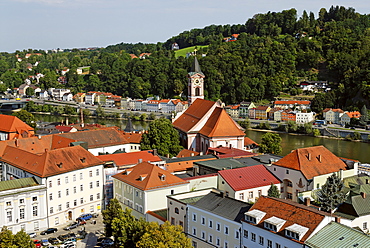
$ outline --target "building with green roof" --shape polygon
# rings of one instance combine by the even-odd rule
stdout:
[[[370,247],[370,237],[364,233],[360,231],[339,223],[335,222],[331,222],[328,224],[311,237],[307,239],[305,243],[306,247],[315,248],[334,248],[344,247],[342,248],[349,247],[366,248]]]
[[[35,178],[31,177],[18,179],[13,180],[0,181],[0,212],[2,217],[0,219],[0,226],[5,226],[14,233],[15,233],[23,229],[27,232],[36,232],[43,229],[48,228],[47,215],[46,192],[46,186],[38,183]]]

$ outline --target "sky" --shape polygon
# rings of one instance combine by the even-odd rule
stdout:
[[[243,24],[257,13],[278,12],[286,9],[295,8],[300,16],[304,10],[313,12],[316,18],[319,11],[322,7],[329,9],[331,5],[336,5],[355,8],[356,12],[363,14],[370,14],[370,4],[365,0],[309,0],[196,0],[0,0],[0,52],[12,52],[30,49],[39,49],[103,47],[120,43],[151,43],[164,42],[168,39],[182,32],[196,28],[202,28],[210,25]]]

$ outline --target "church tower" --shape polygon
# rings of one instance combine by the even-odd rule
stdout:
[[[188,73],[188,99],[189,107],[196,99],[201,98],[199,99],[204,99],[204,80],[205,76],[201,71],[196,55],[194,58],[194,62],[192,67],[192,71]]]

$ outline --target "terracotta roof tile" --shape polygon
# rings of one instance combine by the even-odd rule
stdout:
[[[219,171],[220,176],[227,182],[234,191],[236,191],[248,189],[270,185],[271,183],[275,184],[279,184],[280,182],[278,179],[261,164],[261,165],[232,169]]]
[[[62,137],[61,137],[57,135],[44,135],[46,136],[36,137],[32,137],[15,140],[4,141],[0,141],[0,154],[3,154],[4,151],[7,146],[17,147],[17,148],[28,151],[28,152],[36,154],[41,154],[45,152],[45,149],[49,150],[53,150],[59,148],[67,147],[71,144],[69,143],[75,142],[75,140]]]
[[[196,99],[182,115],[177,119],[173,122],[174,127],[182,131],[187,132],[191,130],[201,119],[204,116],[217,104],[214,102],[202,99]]]
[[[289,200],[274,198],[265,196],[261,196],[257,201],[252,207],[249,211],[256,209],[265,212],[266,214],[257,226],[265,229],[263,226],[263,221],[274,216],[278,218],[282,219],[286,221],[277,234],[285,237],[285,228],[290,226],[296,224],[309,228],[309,229],[300,241],[304,242],[321,223],[326,216],[330,216],[330,214],[306,206],[301,204],[295,203]]]
[[[168,172],[162,169],[155,165],[151,164],[147,162],[143,162],[131,168],[131,172],[127,175],[125,171],[117,174],[112,177],[116,179],[142,190],[147,190],[159,188],[168,187],[176,185],[187,184],[188,182],[175,176]],[[139,176],[146,174],[148,175],[144,178]]]
[[[47,177],[72,171],[102,164],[102,161],[80,146],[76,146],[56,149],[54,150],[48,150],[41,154],[35,154],[15,147],[7,146],[4,151],[3,155],[0,160],[40,177]]]
[[[347,168],[346,164],[339,158],[323,146],[316,146],[312,147],[296,149],[278,161],[274,163],[275,165],[296,170],[300,170],[307,179],[311,179],[316,176],[321,175],[327,174],[339,171],[340,169],[344,170],[348,169]]]
[[[182,150],[178,153],[176,157],[180,158],[185,157],[190,157],[197,156],[201,153],[194,151],[193,151],[186,149],[184,149]]]
[[[95,148],[109,145],[110,146],[122,144],[129,144],[122,132],[118,131],[116,127],[110,127],[108,128],[104,128],[96,130],[81,131],[77,132],[58,134],[60,136],[72,139],[79,141],[87,142],[89,148]]]
[[[122,132],[123,137],[130,143],[133,144],[140,144],[142,136],[142,133],[137,133],[129,132],[131,133]]]
[[[257,145],[259,144],[257,143],[248,137],[244,137],[244,144],[245,146],[254,144]]]
[[[34,131],[34,129],[18,118],[14,116],[8,115],[4,115],[0,114],[0,121],[1,125],[0,126],[0,130],[1,132],[14,133],[18,132],[21,130]]]
[[[228,158],[245,157],[249,157],[256,156],[259,154],[249,152],[247,151],[236,148],[230,147],[219,147],[215,148],[209,148],[207,152],[207,154],[213,154],[217,156],[219,158]]]
[[[162,161],[159,156],[154,155],[152,150],[146,150],[148,151],[143,151],[126,153],[122,153],[103,155],[98,156],[96,157],[105,162],[114,161],[115,165],[119,167],[133,165],[135,165],[139,163],[139,158],[143,162],[157,162]]]
[[[244,136],[245,134],[241,129],[237,123],[227,114],[225,110],[219,107],[216,107],[211,115],[208,119],[206,123],[200,131],[201,134],[206,136],[209,137],[215,137],[236,136]]]

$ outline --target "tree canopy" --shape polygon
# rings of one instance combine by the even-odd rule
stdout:
[[[112,199],[107,209],[103,211],[103,222],[106,226],[106,235],[110,234],[114,236],[116,247],[122,247],[159,248],[191,248],[190,239],[182,232],[182,228],[179,226],[174,226],[167,222],[161,225],[155,222],[146,222],[143,218],[137,219],[131,215],[131,209],[127,208],[124,211],[116,199]]]
[[[280,192],[278,188],[275,184],[271,183],[271,185],[268,191],[268,196],[278,198],[280,198]]]
[[[280,154],[282,151],[281,141],[282,141],[281,137],[276,133],[271,133],[269,132],[262,135],[259,151],[263,153],[269,153],[276,154]]]
[[[18,232],[14,235],[10,230],[8,230],[6,226],[3,226],[0,233],[0,248],[16,248],[20,247],[25,248],[34,248],[35,246],[29,235],[23,230],[22,230]]]
[[[158,154],[165,156],[167,155],[172,156],[177,155],[179,151],[184,148],[180,145],[179,135],[177,131],[173,126],[170,120],[164,118],[160,118],[150,122],[149,127],[147,132],[142,135],[141,145],[141,149],[144,150],[153,149],[157,149]]]
[[[176,43],[182,48],[201,45],[205,47],[197,49],[198,59],[203,72],[206,76],[205,83],[205,98],[215,101],[219,99],[228,104],[243,101],[251,101],[274,100],[280,93],[297,94],[297,84],[303,81],[328,81],[332,91],[317,93],[312,102],[312,110],[318,113],[327,107],[359,109],[365,104],[369,107],[370,91],[369,57],[370,51],[370,15],[357,13],[354,9],[341,6],[332,6],[328,9],[322,8],[316,13],[304,11],[301,17],[294,8],[277,12],[258,13],[244,23],[232,25],[211,25],[182,32],[163,43],[151,44],[128,44],[122,43],[91,51],[68,50],[58,53],[49,53],[30,49],[16,52],[16,54],[0,53],[0,81],[3,82],[2,89],[14,89],[23,84],[25,79],[40,73],[45,76],[38,79],[32,79],[32,83],[44,89],[50,87],[69,88],[74,92],[103,91],[126,97],[143,98],[156,95],[162,98],[170,98],[187,95],[187,74],[191,69],[193,59],[175,55],[171,49],[172,43]],[[89,73],[77,74],[77,67],[90,65]],[[229,37],[234,34],[238,34],[237,40],[232,42],[224,42],[224,38]],[[135,58],[143,53],[151,53],[145,59]],[[63,83],[59,82],[60,77],[66,77]],[[64,76],[65,68],[70,70]]]
[[[15,116],[24,122],[28,125],[34,128],[36,127],[36,119],[33,114],[30,113],[26,110],[23,109],[19,111],[12,114],[14,116]]]
[[[318,200],[323,210],[329,212],[333,211],[339,204],[343,203],[346,199],[346,195],[344,191],[344,185],[342,180],[334,173],[332,175],[327,178],[326,182],[319,191],[317,191]]]

